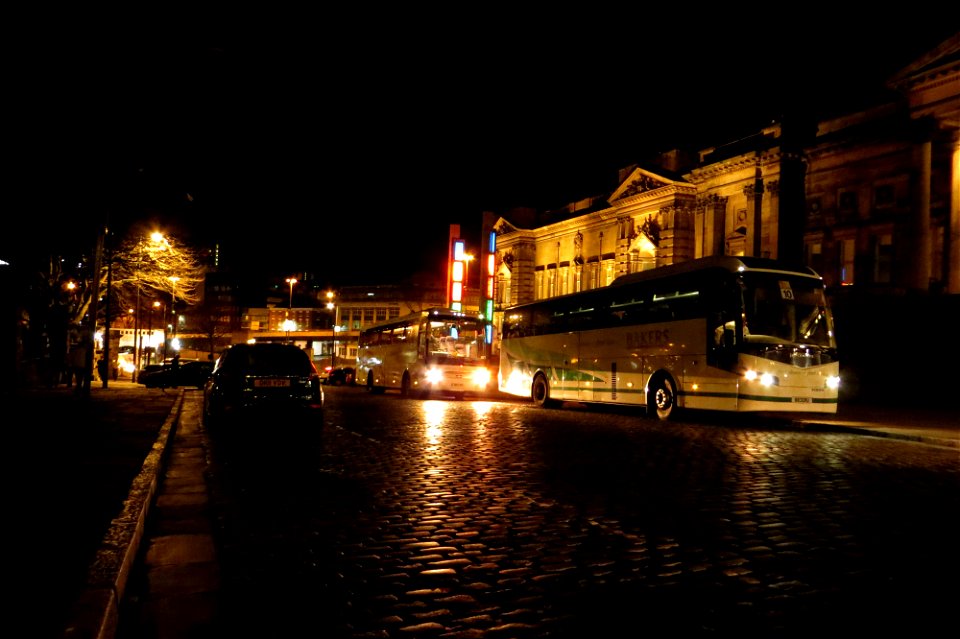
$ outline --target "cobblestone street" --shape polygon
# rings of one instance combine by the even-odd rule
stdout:
[[[939,575],[956,570],[958,483],[956,452],[849,435],[753,429],[729,424],[661,424],[638,416],[586,411],[548,411],[505,403],[409,402],[347,390],[331,395],[324,433],[316,439],[283,425],[214,437],[216,509],[221,513],[221,563],[232,631],[255,629],[264,636],[289,636],[296,628],[321,626],[341,637],[443,636],[462,637],[609,636],[615,629],[763,636],[808,635],[828,627],[837,631],[892,630],[933,632],[947,623],[953,594],[939,586]]]

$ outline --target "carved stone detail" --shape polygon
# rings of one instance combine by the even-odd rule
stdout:
[[[728,199],[726,196],[722,196],[712,193],[698,196],[696,200],[696,207],[715,207],[719,205],[725,206]]]
[[[640,175],[627,186],[622,193],[622,197],[628,197],[649,191],[659,189],[668,184],[645,175]]]

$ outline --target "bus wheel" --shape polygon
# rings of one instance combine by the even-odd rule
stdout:
[[[534,378],[531,392],[534,403],[541,407],[549,407],[554,405],[554,401],[550,399],[549,384],[544,374],[539,374]]]
[[[668,420],[671,416],[675,407],[675,399],[676,399],[673,382],[668,376],[664,375],[655,378],[650,384],[648,399],[648,412],[651,414],[655,413],[660,420]]]

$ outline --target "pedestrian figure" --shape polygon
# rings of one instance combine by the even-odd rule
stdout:
[[[81,393],[81,388],[83,387],[86,373],[86,361],[87,345],[81,341],[77,341],[72,344],[68,355],[68,378],[76,381],[76,391]]]

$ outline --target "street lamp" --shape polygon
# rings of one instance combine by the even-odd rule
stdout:
[[[292,310],[292,304],[293,286],[299,281],[295,278],[288,278],[285,280],[289,285],[290,292],[288,309]]]
[[[333,300],[335,295],[333,291],[327,291],[326,294],[328,301],[326,306],[328,310],[334,311],[333,316],[332,342],[331,363],[331,370],[335,367],[336,355],[336,335],[338,327],[338,308]]]
[[[142,286],[141,279],[143,256],[144,241],[141,237],[137,244],[138,253],[136,277],[136,308],[134,322],[134,371],[131,376],[132,381],[136,381],[142,368],[142,355],[143,343],[140,320],[141,314],[141,303],[140,299]],[[163,234],[158,231],[155,231],[150,234],[151,249],[155,248],[165,240]]]
[[[170,339],[170,346],[172,350],[174,347],[174,341],[176,340],[177,328],[177,320],[175,306],[175,299],[176,285],[180,278],[177,276],[170,276],[168,279],[172,282],[171,293],[171,301],[172,335]],[[167,354],[165,346],[165,357]]]
[[[151,363],[152,355],[156,348],[156,344],[153,338],[153,317],[154,309],[159,309],[162,304],[158,301],[154,301],[150,309],[149,316],[149,321],[148,332],[151,349],[148,353],[147,363],[148,367]]]

